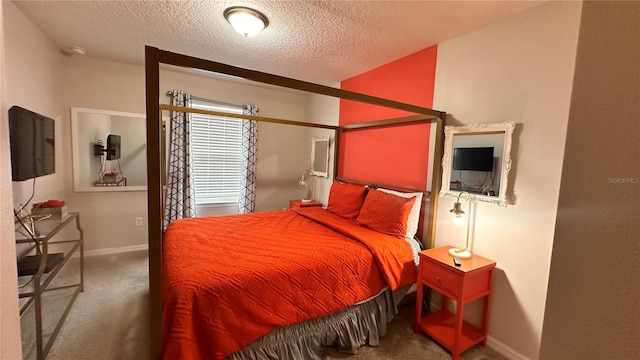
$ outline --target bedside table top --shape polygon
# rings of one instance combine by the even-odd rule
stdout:
[[[495,261],[473,254],[471,258],[467,259],[460,259],[461,263],[460,267],[454,266],[453,257],[448,253],[449,249],[454,248],[451,246],[443,246],[441,247],[435,248],[422,251],[419,253],[421,257],[428,257],[439,262],[447,265],[456,270],[463,272],[471,272],[486,267],[495,267],[496,263]]]
[[[322,206],[322,203],[314,200],[307,202],[302,202],[302,200],[290,200],[290,206],[294,206],[303,208],[306,207],[318,207]]]

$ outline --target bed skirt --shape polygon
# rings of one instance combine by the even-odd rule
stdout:
[[[377,295],[360,303],[343,310],[324,317],[285,327],[275,329],[260,339],[249,345],[227,358],[229,360],[305,360],[309,359],[318,360],[327,358],[325,346],[337,346],[341,352],[355,354],[362,345],[378,346],[380,337],[385,335],[387,331],[387,325],[397,313],[397,307],[398,299],[403,297],[408,287],[392,292],[387,288]]]

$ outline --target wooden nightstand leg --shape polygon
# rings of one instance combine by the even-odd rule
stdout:
[[[488,299],[486,296],[483,300],[483,315],[480,330],[483,336],[483,339],[481,343],[482,345],[486,345],[487,330],[488,308]]]
[[[488,330],[488,323],[490,307],[490,294],[484,298],[483,312],[483,316],[481,326],[481,331],[483,335],[483,339],[481,343],[482,345],[486,345],[487,336]]]
[[[460,360],[460,343],[463,321],[463,312],[464,306],[461,301],[457,301],[456,308],[454,333],[454,337],[452,353],[452,360]]]
[[[483,335],[482,345],[486,345],[488,330],[488,321],[490,313],[491,292],[484,298],[483,311],[483,316],[481,326],[481,331]],[[492,287],[493,279],[493,268],[490,273],[490,280],[489,289],[493,288]]]

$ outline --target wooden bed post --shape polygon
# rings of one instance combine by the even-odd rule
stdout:
[[[160,98],[159,81],[159,53],[157,48],[146,46],[145,51],[146,108],[147,126],[147,150],[148,238],[149,274],[150,348],[150,359],[160,359],[162,355],[162,335],[161,286],[162,236],[163,207],[162,200],[161,171],[161,122],[159,103]]]
[[[334,153],[333,174],[333,179],[335,180],[338,176],[338,161],[340,153],[339,154],[340,142],[340,138],[342,135],[342,130],[339,126],[335,131],[334,149]]]
[[[437,136],[435,137],[434,152],[434,159],[432,173],[432,188],[430,193],[429,210],[428,218],[426,222],[428,226],[426,239],[423,240],[423,244],[428,248],[433,248],[435,244],[436,225],[437,217],[436,211],[438,207],[440,190],[441,188],[442,174],[441,170],[444,145],[442,134],[444,134],[444,122],[447,114],[443,112],[441,116],[437,120],[436,126]]]

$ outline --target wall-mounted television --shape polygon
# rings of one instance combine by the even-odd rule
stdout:
[[[494,147],[472,147],[468,148],[453,148],[453,170],[484,171],[486,172],[493,171],[494,160],[493,156],[494,152]]]
[[[115,160],[120,159],[121,149],[121,136],[119,135],[111,134],[107,136],[106,157],[107,160]]]
[[[22,181],[41,176],[52,174],[55,172],[55,133],[54,120],[18,106],[13,106],[8,110],[9,116],[10,146],[11,157],[12,177],[12,181]]]

